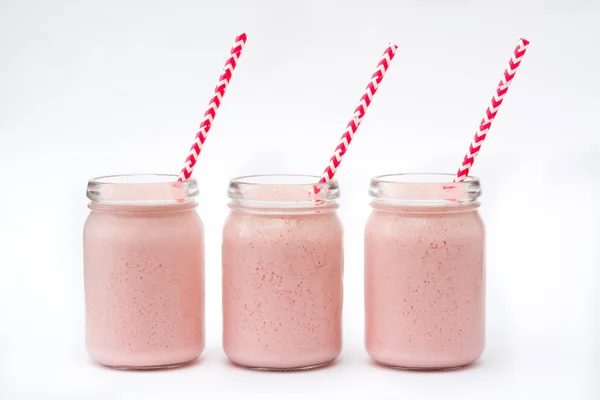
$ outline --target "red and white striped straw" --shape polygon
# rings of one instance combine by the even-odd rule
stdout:
[[[204,118],[200,125],[199,130],[196,135],[194,142],[191,147],[184,166],[180,172],[179,181],[187,180],[191,176],[198,157],[202,149],[219,107],[223,98],[247,39],[246,33],[242,32],[236,36],[234,44],[230,51],[230,55],[225,64],[214,91],[214,95],[209,102],[208,108],[204,114]]]
[[[482,144],[497,114],[498,110],[501,105],[509,87],[512,82],[530,42],[521,38],[510,59],[508,68],[504,72],[504,74],[491,100],[491,104],[487,109],[485,115],[480,123],[479,128],[475,134],[474,139],[470,146],[456,175],[453,182],[462,182],[467,178],[472,167],[475,159],[479,152]]]
[[[371,78],[359,103],[355,110],[353,115],[345,130],[335,151],[319,182],[322,183],[329,181],[333,178],[340,163],[357,130],[360,125],[365,114],[389,66],[395,55],[398,45],[391,43],[385,50],[382,57],[377,65],[377,67]]]

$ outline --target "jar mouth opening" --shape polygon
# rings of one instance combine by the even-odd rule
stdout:
[[[111,175],[92,178],[88,181],[86,195],[93,203],[119,205],[150,205],[173,204],[194,201],[198,194],[198,182],[193,178],[183,181],[178,181],[179,176],[172,174],[123,174],[121,175]]]
[[[328,182],[320,184],[319,181],[321,177],[316,175],[288,174],[259,174],[255,175],[249,175],[232,178],[230,182],[247,185],[284,185],[288,186],[307,185],[328,185],[337,184],[337,181],[334,179]]]
[[[470,204],[476,204],[481,194],[481,186],[478,178],[470,176],[464,182],[454,182],[455,174],[437,173],[400,173],[375,176],[371,179],[369,193],[375,203],[385,203],[403,205],[428,206],[448,206]]]
[[[372,181],[376,181],[386,183],[411,184],[459,184],[462,182],[454,182],[455,174],[445,173],[396,173],[394,174],[388,174],[376,176],[372,178]],[[468,176],[463,183],[479,181],[478,177]]]
[[[89,180],[90,183],[107,184],[127,184],[131,185],[138,184],[150,184],[173,183],[177,183],[179,176],[174,174],[122,174],[120,175],[111,175],[95,177]]]
[[[319,182],[320,177],[315,175],[275,174],[266,174],[235,177],[229,181],[228,196],[231,200],[231,204],[243,207],[266,208],[302,208],[329,207],[336,204],[340,194],[338,182],[334,179],[327,182]]]

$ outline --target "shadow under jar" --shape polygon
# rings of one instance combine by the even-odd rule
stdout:
[[[342,344],[341,328],[342,310],[343,240],[342,226],[337,214],[339,191],[337,181],[318,183],[319,177],[290,175],[264,175],[236,178],[231,181],[228,192],[231,212],[224,226],[222,250],[223,318],[223,348],[230,360],[239,365],[255,368],[274,370],[291,370],[313,368],[332,362],[340,353]]]
[[[485,343],[485,236],[483,223],[478,213],[480,190],[479,180],[471,177],[464,182],[452,182],[454,176],[442,174],[400,174],[379,176],[371,180],[370,189],[372,212],[367,222],[365,232],[365,299],[366,349],[374,361],[394,367],[423,370],[449,369],[471,364],[481,356]]]
[[[91,200],[90,213],[84,228],[84,273],[86,304],[86,343],[89,354],[96,362],[108,366],[126,369],[146,369],[172,367],[190,362],[199,357],[204,348],[204,231],[202,222],[196,211],[197,184],[194,179],[177,183],[177,175],[122,175],[90,179],[86,196]]]

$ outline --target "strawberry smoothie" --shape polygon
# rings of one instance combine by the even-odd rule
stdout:
[[[444,179],[451,181],[452,177],[438,176],[442,183],[421,183],[421,179],[436,179],[436,176],[410,176],[398,175],[375,178],[372,183],[373,211],[365,228],[365,284],[366,348],[372,359],[380,363],[407,369],[442,369],[458,367],[472,363],[482,355],[485,343],[485,296],[484,229],[478,210],[479,181],[445,185]]]
[[[255,368],[272,369],[300,369],[316,367],[333,361],[340,353],[342,344],[341,329],[343,256],[342,227],[336,212],[337,183],[333,182],[319,194],[325,199],[318,206],[310,197],[312,185],[303,183],[283,185],[263,181],[307,180],[311,183],[317,181],[319,177],[251,177],[234,180],[230,189],[232,211],[224,226],[222,253],[223,271],[223,346],[228,357],[236,364]],[[249,182],[262,182],[253,186]]]
[[[195,181],[181,182],[182,201],[174,201],[172,184],[161,181],[177,180],[177,176],[148,176],[144,177],[102,177],[89,182],[88,195],[92,200],[91,211],[84,228],[84,275],[86,299],[86,341],[89,354],[98,363],[112,367],[138,369],[176,366],[195,360],[204,349],[204,236],[202,223],[196,211],[194,198],[197,191]],[[138,178],[143,180],[158,181],[149,184],[137,182]]]

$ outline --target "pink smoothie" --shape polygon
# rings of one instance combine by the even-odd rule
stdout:
[[[88,351],[94,360],[104,365],[127,368],[149,368],[182,364],[196,359],[204,349],[204,274],[203,225],[192,204],[152,206],[120,206],[91,204],[91,213],[84,227],[84,262],[86,301],[86,338]]]
[[[294,369],[311,367],[330,362],[340,354],[342,344],[341,329],[343,256],[341,224],[335,212],[328,212],[320,214],[288,215],[264,214],[233,210],[224,227],[222,254],[223,266],[223,313],[224,317],[223,344],[226,354],[234,363],[251,367],[274,369]]]
[[[475,206],[456,205],[419,207],[375,206],[367,223],[365,234],[365,296],[366,318],[366,348],[372,359],[381,363],[404,368],[425,369],[441,369],[467,365],[478,359],[483,352],[485,339],[484,228]]]

